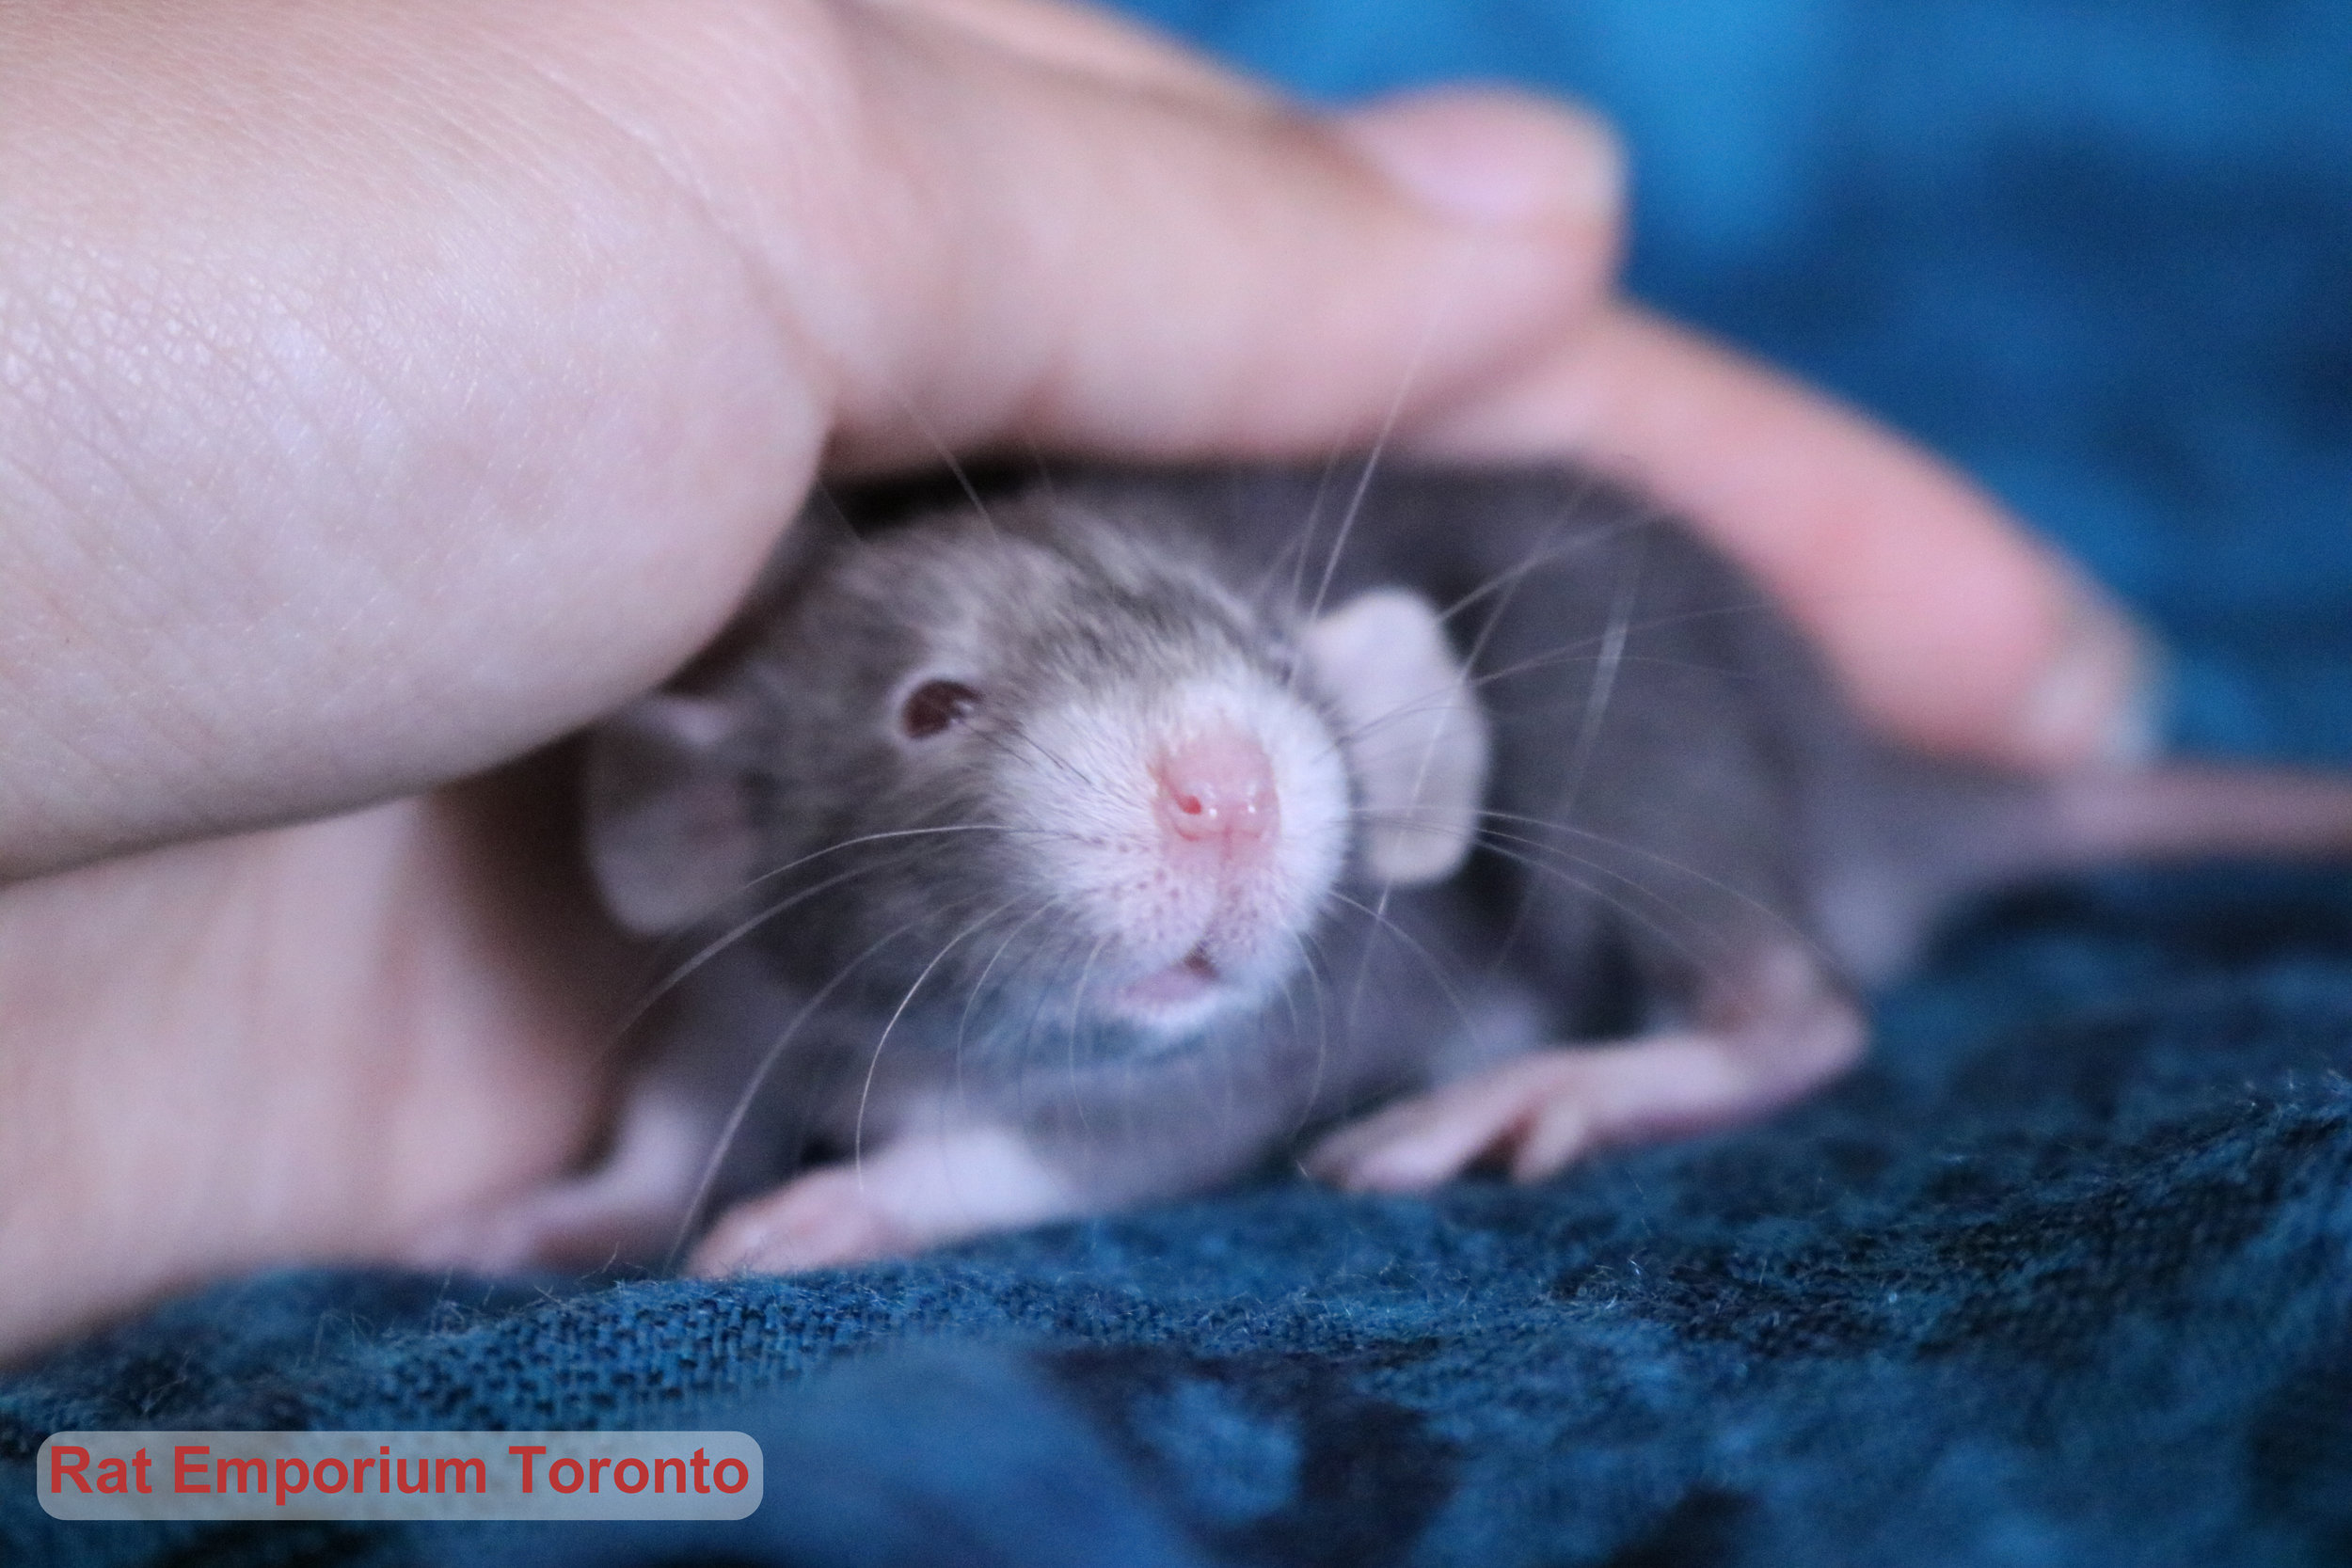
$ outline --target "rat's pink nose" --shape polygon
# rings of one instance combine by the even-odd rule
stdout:
[[[1269,757],[1260,741],[1238,730],[1220,730],[1185,740],[1165,753],[1156,768],[1160,784],[1158,809],[1161,819],[1177,838],[1196,843],[1221,843],[1229,855],[1252,850],[1271,840],[1279,824],[1279,800]]]

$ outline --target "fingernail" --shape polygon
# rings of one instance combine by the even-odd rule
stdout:
[[[1347,113],[1333,121],[1335,130],[1391,182],[1419,202],[1447,216],[1486,224],[1516,226],[1549,215],[1596,222],[1614,222],[1622,204],[1625,162],[1617,138],[1603,121],[1567,105],[1510,91],[1438,91],[1392,99]]]
[[[2078,590],[2070,610],[2060,652],[2020,708],[2016,738],[2029,758],[2058,767],[2137,768],[2153,762],[2164,749],[2165,664],[2160,644],[2102,592],[2088,587]]]

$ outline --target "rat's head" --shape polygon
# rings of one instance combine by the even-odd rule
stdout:
[[[1409,594],[1376,592],[1315,620],[1250,604],[1187,551],[1170,519],[1106,518],[1039,495],[991,509],[925,515],[859,533],[802,540],[790,570],[680,682],[625,709],[596,734],[590,768],[591,850],[609,905],[625,925],[647,933],[754,922],[751,939],[813,985],[842,975],[850,993],[991,998],[1170,1039],[1266,1000],[1303,962],[1309,935],[1350,865],[1372,880],[1427,881],[1451,873],[1465,852],[1484,781],[1486,728],[1433,613]]]

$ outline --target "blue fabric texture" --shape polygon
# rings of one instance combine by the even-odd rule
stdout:
[[[1279,1182],[1133,1215],[995,1239],[917,1261],[783,1281],[474,1281],[352,1273],[286,1274],[219,1286],[0,1379],[0,1562],[450,1561],[1356,1565],[2320,1563],[2352,1560],[2352,899],[2343,875],[2217,871],[2103,877],[2017,893],[1961,915],[1923,974],[1881,1002],[1872,1063],[1833,1092],[1760,1130],[1604,1161],[1532,1190],[1465,1181],[1424,1200],[1359,1199]],[[1825,383],[1947,453],[2090,563],[2172,642],[2176,734],[2194,749],[2352,763],[2352,8],[2321,0],[1140,0],[1137,10],[1313,94],[1340,97],[1458,74],[1515,79],[1587,97],[1627,127],[1639,176],[1632,282],[1644,295]],[[32,1505],[30,1454],[61,1427],[731,1426],[763,1437],[768,1500],[754,1522],[689,1530],[56,1525]]]

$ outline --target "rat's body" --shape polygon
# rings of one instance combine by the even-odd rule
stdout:
[[[660,1005],[658,1045],[601,1174],[524,1203],[463,1249],[485,1260],[661,1253],[684,1227],[707,1176],[734,1209],[697,1254],[704,1268],[808,1266],[1206,1188],[1331,1125],[1310,1167],[1353,1187],[1420,1188],[1488,1158],[1533,1178],[1597,1146],[1755,1117],[1842,1069],[1864,1038],[1852,990],[1899,969],[1954,895],[2024,871],[2124,854],[2332,847],[2352,843],[2352,794],[2304,780],[2157,773],[2043,785],[1929,762],[1866,735],[1808,652],[1736,569],[1623,494],[1566,471],[1387,469],[1362,488],[1293,469],[1061,475],[970,503],[936,492],[869,495],[844,515],[814,511],[735,632],[675,685],[605,726],[591,770],[592,853],[616,915],[702,953]]]

